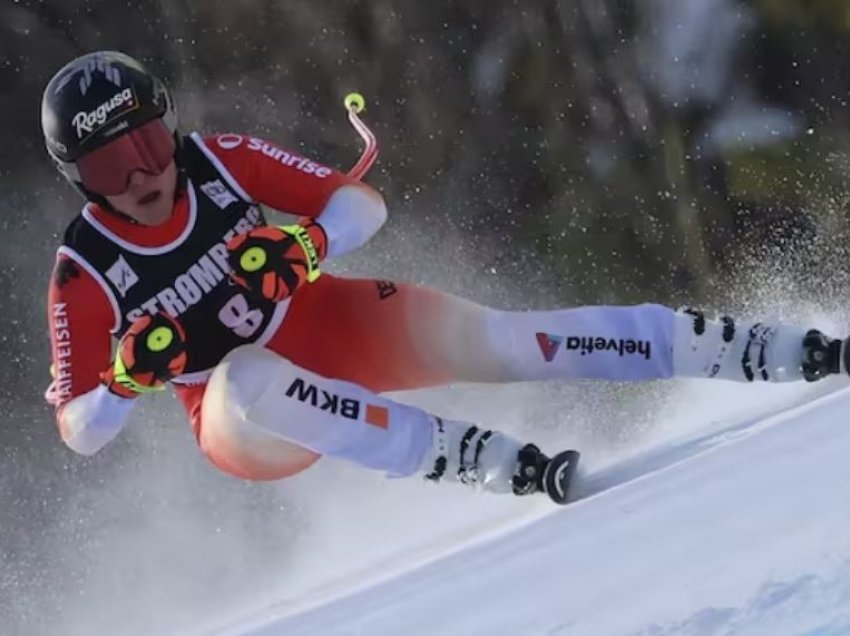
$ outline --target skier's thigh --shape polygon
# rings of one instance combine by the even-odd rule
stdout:
[[[350,461],[364,467],[397,475],[411,474],[417,469],[431,441],[430,416],[425,411],[387,399],[351,382],[325,377],[298,366],[270,350],[254,345],[246,345],[233,350],[218,365],[208,383],[202,406],[202,423],[199,442],[204,452],[220,467],[229,472],[256,479],[274,479],[294,474],[315,461],[316,453]]]
[[[278,355],[260,347],[248,345],[232,350],[216,368],[207,384],[201,408],[201,424],[199,428],[198,443],[203,453],[220,469],[236,476],[254,480],[276,480],[296,474],[314,463],[319,455],[282,437],[252,421],[250,411],[262,393],[275,384],[289,363]],[[281,403],[280,418],[286,417],[285,406]]]

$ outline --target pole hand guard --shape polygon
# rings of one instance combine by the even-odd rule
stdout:
[[[177,320],[166,314],[162,312],[154,315],[146,315],[134,322],[119,341],[114,360],[109,369],[101,374],[101,379],[110,391],[124,397],[134,397],[140,394],[164,389],[166,383],[183,372],[187,363],[186,337],[183,329]]]
[[[274,302],[279,302],[289,297],[304,284],[314,282],[320,277],[319,262],[325,255],[327,241],[323,229],[314,221],[305,226],[295,225],[261,227],[235,237],[227,244],[228,260],[231,269],[230,276],[238,284]]]

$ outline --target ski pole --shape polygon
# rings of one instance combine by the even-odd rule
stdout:
[[[358,115],[365,109],[365,100],[361,93],[351,92],[345,96],[343,104],[348,112],[349,121],[366,144],[357,163],[349,171],[347,175],[358,180],[362,179],[372,166],[378,155],[378,147],[376,137]]]

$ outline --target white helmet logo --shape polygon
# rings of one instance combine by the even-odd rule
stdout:
[[[100,55],[92,59],[88,59],[83,65],[76,65],[65,75],[59,80],[55,88],[55,93],[60,93],[78,74],[82,74],[79,79],[78,86],[81,95],[85,95],[94,82],[93,76],[95,71],[100,72],[106,80],[118,87],[122,87],[122,81],[120,71],[104,60]]]
[[[93,71],[100,71],[106,79],[119,88],[122,83],[119,71],[101,58],[99,57],[89,61],[81,70],[83,72],[79,82],[80,93],[84,96],[93,82]]]
[[[136,101],[131,88],[127,88],[117,93],[109,100],[101,104],[95,109],[89,112],[79,111],[74,117],[71,123],[75,127],[77,136],[80,139],[90,134],[97,128],[108,122],[113,112],[120,108],[122,112],[136,106]]]

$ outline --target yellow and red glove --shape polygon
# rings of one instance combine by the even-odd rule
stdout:
[[[227,243],[228,259],[231,270],[230,276],[238,284],[261,295],[268,300],[279,302],[289,297],[304,284],[315,281],[320,275],[319,262],[325,257],[327,250],[327,240],[324,230],[315,221],[305,225],[271,226],[261,227],[235,237]]]
[[[110,368],[101,374],[101,380],[111,392],[124,397],[135,397],[140,394],[164,389],[166,383],[184,371],[187,362],[186,341],[185,332],[177,320],[161,312],[155,315],[146,315],[133,323],[119,341],[114,360]]]

